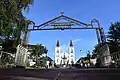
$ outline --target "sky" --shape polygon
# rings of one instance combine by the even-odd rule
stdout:
[[[23,13],[26,18],[35,22],[35,25],[39,25],[56,17],[60,15],[60,12],[64,12],[64,15],[80,21],[86,23],[90,23],[91,20],[95,18],[95,19],[99,20],[101,27],[103,27],[105,34],[107,33],[111,22],[115,22],[120,20],[120,0],[34,0],[34,3],[30,8],[29,12],[23,12]],[[56,41],[59,40],[60,42],[61,48],[67,52],[69,47],[70,46],[68,46],[71,39],[75,48],[76,61],[77,60],[82,56],[86,56],[88,49],[91,53],[94,48],[94,47],[97,43],[97,38],[94,30],[65,30],[63,31],[59,30],[55,30],[53,31],[36,31],[30,32],[29,37],[29,43],[31,44],[35,44],[40,43],[47,47],[48,51],[48,55],[53,59],[54,59],[55,49]],[[80,51],[81,50],[83,51]]]

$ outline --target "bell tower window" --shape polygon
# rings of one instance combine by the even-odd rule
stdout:
[[[71,49],[71,53],[73,53],[73,49]]]
[[[57,53],[59,53],[59,50],[57,50]]]

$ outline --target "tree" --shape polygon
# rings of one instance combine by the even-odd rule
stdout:
[[[17,52],[16,51],[16,47],[19,46],[17,45],[21,43],[21,33],[25,31],[26,28],[28,28],[28,23],[24,16],[23,17],[22,10],[28,10],[29,6],[32,5],[34,0],[0,0],[0,37],[1,37],[5,38],[1,40],[0,43],[2,45],[3,49],[3,51],[13,53]],[[9,61],[8,57],[9,59],[9,56],[8,55],[4,55],[4,57],[1,57],[5,59],[4,62]]]
[[[109,29],[108,36],[107,35],[108,39],[108,43],[110,48],[110,51],[111,53],[118,52],[120,47],[119,48],[120,42],[120,22],[115,22],[117,23],[111,23],[111,25]]]
[[[97,54],[93,52],[91,56],[92,60],[93,59],[97,58]]]
[[[89,50],[87,53],[87,58],[90,60],[91,57],[90,52]]]
[[[24,32],[27,27],[28,29],[28,25],[26,24],[28,24],[25,18],[22,13],[23,8],[25,10],[27,10],[32,3],[33,5],[34,0],[1,0],[0,3],[0,36],[4,37],[5,38],[3,42],[3,43],[7,45],[9,42],[9,40],[15,41],[12,43],[15,44],[11,47],[16,47],[20,42],[21,44],[21,38],[20,40],[21,32]],[[8,46],[4,47],[5,48]]]
[[[33,50],[31,51],[33,51],[31,55],[40,57],[42,54],[47,53],[47,48],[45,47],[41,44],[36,44],[38,45],[34,45],[32,48]]]
[[[103,45],[104,47],[106,43],[107,45],[106,41],[105,43],[100,43],[95,45],[93,50],[92,53],[91,58],[94,59],[99,57],[97,56],[103,56],[103,54],[101,54],[101,49],[103,49]]]
[[[101,43],[97,44],[94,46],[94,48],[93,53],[97,53],[97,51],[100,50],[98,49],[104,45]]]
[[[30,56],[33,58],[36,63],[37,66],[39,66],[43,64],[45,65],[46,62],[44,61],[47,61],[47,56],[42,56],[43,54],[47,54],[48,51],[46,47],[41,44],[36,44],[38,45],[34,45],[32,48],[32,52]]]

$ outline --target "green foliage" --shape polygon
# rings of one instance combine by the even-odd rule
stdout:
[[[12,40],[15,42],[11,43],[14,45],[10,47],[16,47],[20,42],[21,44],[21,38],[20,40],[21,32],[24,32],[25,29],[28,28],[28,24],[27,26],[28,23],[22,13],[23,8],[25,11],[28,7],[29,8],[30,5],[34,3],[32,2],[35,0],[0,0],[0,36],[1,36],[5,38],[3,42],[4,44],[8,44],[10,40]],[[5,48],[7,47],[2,47]]]
[[[35,56],[36,56],[40,57],[42,54],[47,53],[47,48],[42,45],[43,44],[36,44],[38,45],[34,45],[32,48],[32,54],[30,55]]]
[[[31,56],[31,58],[37,63],[34,65],[39,66],[43,66],[44,65],[45,66],[47,60],[47,56],[42,56],[43,54],[47,54],[47,50],[48,51],[46,47],[45,48],[42,44],[39,44],[32,46],[32,52],[30,56]]]
[[[3,51],[11,53],[15,53],[16,51],[16,47],[14,47],[13,43],[14,45],[14,40],[8,40],[8,42],[4,42],[2,43]]]
[[[89,53],[85,56],[87,57],[81,57],[77,62],[78,64],[81,60],[83,63],[90,63],[91,55]]]
[[[88,53],[87,56],[88,59],[92,58],[91,57],[90,53]]]
[[[98,44],[97,43],[94,47],[93,53],[95,53],[100,49],[98,48],[102,47],[102,43]]]
[[[92,52],[91,58],[93,59],[97,58],[97,55],[99,54],[93,53]]]
[[[97,55],[101,55],[98,53],[99,49],[104,45],[101,43],[96,45],[95,45],[92,53],[91,58],[94,58],[92,59],[97,58]]]
[[[112,23],[109,29],[108,36],[107,35],[108,39],[108,45],[109,43],[111,53],[116,52],[118,52],[120,47],[119,48],[120,42],[120,22],[115,22],[117,23]]]
[[[17,52],[16,51],[16,47],[19,46],[17,45],[21,43],[21,33],[25,31],[26,28],[28,28],[28,22],[23,15],[22,12],[23,8],[24,10],[28,10],[28,9],[31,4],[33,4],[33,1],[35,0],[0,0],[0,36],[4,37],[5,39],[2,41],[0,41],[1,46],[2,44],[3,50],[3,51],[13,53]],[[2,57],[2,63],[7,64],[5,63],[10,61],[10,56],[9,56],[6,54],[5,53]]]
[[[90,61],[88,57],[82,57],[80,60],[84,63],[90,63]]]
[[[0,62],[1,65],[12,64],[14,61],[14,59],[10,54],[2,53],[1,57]]]
[[[48,56],[44,57],[41,57],[38,61],[36,65],[39,66],[45,67],[46,65],[46,61],[48,60],[47,57]]]

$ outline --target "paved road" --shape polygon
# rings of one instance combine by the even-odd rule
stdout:
[[[97,68],[81,69],[47,69],[49,70],[41,69],[17,69],[13,68],[15,69],[0,69],[0,80],[120,80],[120,69],[113,69],[101,68]]]

